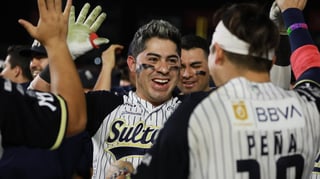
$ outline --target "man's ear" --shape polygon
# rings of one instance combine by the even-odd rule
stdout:
[[[215,53],[216,57],[215,55],[216,61],[215,59],[215,64],[222,64],[224,61],[224,52],[222,48],[221,48],[219,44],[215,43]]]
[[[129,55],[127,58],[127,64],[131,72],[135,72],[136,70],[136,61],[134,57]]]
[[[22,70],[20,66],[15,66],[17,67],[14,67],[13,71],[14,69],[14,76],[17,77],[22,73]]]

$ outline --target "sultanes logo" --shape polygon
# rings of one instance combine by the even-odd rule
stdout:
[[[238,101],[240,102],[236,102],[232,104],[233,110],[234,115],[236,119],[240,120],[244,120],[248,119],[248,113],[244,102],[242,101]]]
[[[133,124],[128,124],[125,120],[121,119],[115,119],[110,127],[110,131],[105,142],[105,150],[117,160],[122,158],[126,156],[141,157],[146,153],[146,150],[150,148],[158,134],[160,128],[157,126],[145,124],[145,121],[138,121]]]

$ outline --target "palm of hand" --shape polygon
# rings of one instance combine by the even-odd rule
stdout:
[[[101,6],[96,6],[88,16],[87,15],[89,11],[90,5],[89,3],[86,3],[81,10],[76,21],[75,18],[75,10],[72,6],[69,18],[68,34],[67,39],[67,43],[73,59],[75,59],[80,56],[93,49],[99,47],[99,45],[108,43],[110,41],[106,38],[101,38],[96,35],[96,31],[98,30],[102,23],[106,18],[106,13],[101,13]]]
[[[92,46],[92,45],[90,41],[90,34],[93,33],[87,25],[81,24],[73,23],[75,24],[69,24],[69,27],[67,41],[69,48],[70,52],[71,50],[72,55],[77,57],[85,52],[89,51],[94,48]]]

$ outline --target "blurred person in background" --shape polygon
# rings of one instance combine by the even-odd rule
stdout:
[[[7,55],[4,62],[3,67],[2,65],[3,68],[0,74],[3,78],[8,79],[13,82],[21,84],[26,90],[33,78],[32,74],[31,74],[29,66],[31,59],[30,57],[23,56],[21,55],[21,51],[25,51],[28,47],[23,45],[12,45],[8,47],[7,51]]]
[[[34,40],[30,48],[21,51],[21,55],[31,58],[30,65],[30,70],[33,76],[34,77],[40,73],[48,64],[48,56],[46,51],[39,41],[35,40]]]
[[[181,59],[180,78],[177,85],[178,88],[182,94],[188,94],[192,92],[201,91],[209,91],[211,88],[210,84],[211,78],[209,73],[208,62],[209,48],[209,44],[206,39],[196,35],[192,34],[188,34],[183,36],[181,40]]]

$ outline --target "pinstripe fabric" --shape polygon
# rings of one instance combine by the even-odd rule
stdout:
[[[311,179],[320,179],[320,152],[319,152],[317,157],[315,161],[314,168],[312,174]]]
[[[106,178],[105,173],[110,164],[116,160],[120,159],[131,162],[136,167],[141,161],[146,149],[150,148],[160,129],[180,102],[177,98],[173,98],[160,106],[154,107],[148,102],[136,96],[136,94],[131,91],[128,96],[124,96],[124,103],[113,110],[104,120],[97,132],[92,138],[94,148],[93,169],[94,169],[93,178],[101,179]]]
[[[218,89],[196,107],[190,118],[188,137],[190,150],[190,178],[208,178],[241,179],[253,178],[258,179],[285,178],[294,178],[300,174],[302,178],[308,178],[313,168],[315,158],[320,145],[320,117],[316,104],[299,95],[296,91],[286,91],[277,87],[270,83],[252,83],[243,78],[238,78],[232,80],[226,85]],[[295,161],[292,163],[287,163],[287,161]]]

